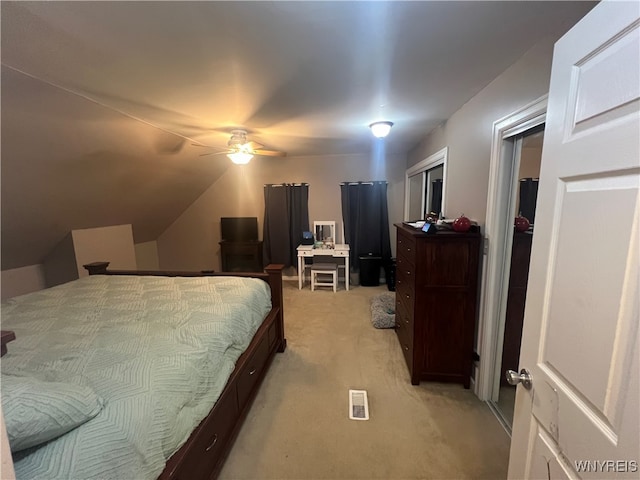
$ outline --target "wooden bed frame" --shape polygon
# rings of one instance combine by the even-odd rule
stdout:
[[[283,265],[270,265],[265,268],[265,273],[216,273],[211,271],[193,272],[164,271],[108,270],[109,262],[97,262],[84,265],[91,275],[141,275],[174,276],[227,276],[250,277],[262,279],[271,286],[272,308],[247,349],[237,361],[236,366],[219,398],[211,411],[193,432],[185,444],[168,460],[159,480],[211,479],[217,477],[247,414],[254,398],[276,352],[284,352],[286,345],[283,320],[282,273]]]

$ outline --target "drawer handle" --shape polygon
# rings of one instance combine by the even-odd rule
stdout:
[[[250,376],[255,374],[257,370],[257,368],[253,368],[255,369],[252,369],[249,373]]]
[[[409,319],[407,319],[409,318],[405,319],[405,323],[408,324],[409,324]]]
[[[406,272],[409,277],[411,275],[411,271],[409,270],[406,271]]]
[[[409,347],[406,345],[404,345],[404,347],[405,351],[409,351]]]
[[[405,294],[405,296],[408,300],[409,299],[411,298],[409,294]]]
[[[214,447],[217,442],[218,438],[217,434],[214,434],[213,440],[209,446],[204,450],[207,452],[208,452]]]
[[[409,247],[407,247],[407,252],[411,252],[411,248]]]

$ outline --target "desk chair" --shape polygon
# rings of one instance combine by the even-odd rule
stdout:
[[[315,263],[310,266],[311,278],[311,291],[314,291],[316,287],[323,286],[328,286],[333,287],[333,291],[337,292],[338,274],[338,265],[335,263]],[[331,277],[331,280],[318,278],[318,276]]]

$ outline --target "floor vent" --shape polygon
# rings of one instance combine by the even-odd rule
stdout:
[[[368,405],[367,390],[349,390],[349,418],[353,420],[369,420],[369,410]]]

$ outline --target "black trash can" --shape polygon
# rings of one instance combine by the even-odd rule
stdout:
[[[360,286],[378,286],[379,282],[381,263],[382,258],[371,253],[365,255],[359,256],[360,282]]]
[[[396,259],[391,257],[385,266],[385,277],[387,286],[389,291],[395,292],[396,270]]]

